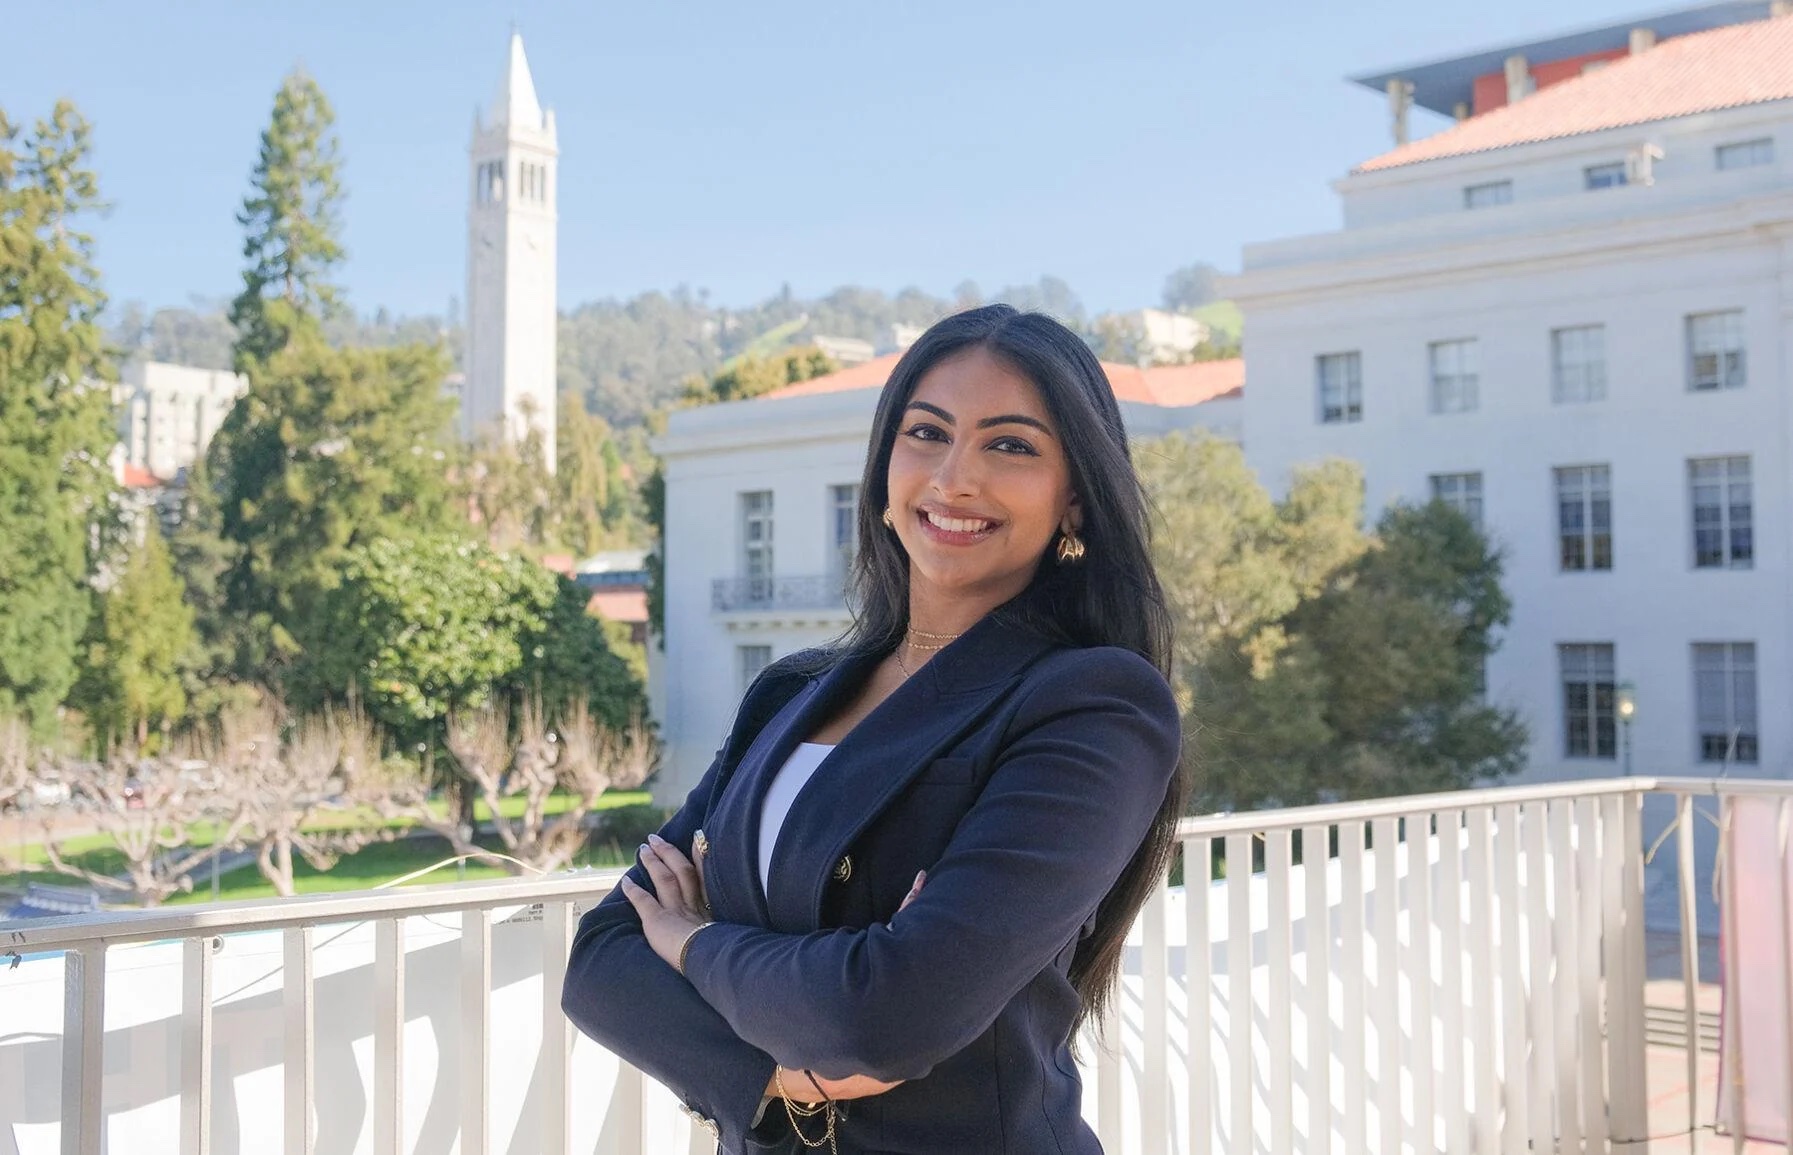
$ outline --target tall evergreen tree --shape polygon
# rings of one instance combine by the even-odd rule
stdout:
[[[103,332],[97,320],[104,302],[89,235],[80,229],[82,216],[101,207],[95,174],[88,168],[89,127],[72,105],[64,102],[24,135],[0,111],[0,713],[23,709],[41,729],[76,680],[79,643],[92,610],[88,579],[96,566],[96,527],[107,514],[113,484],[106,462],[115,439]]]
[[[339,177],[339,146],[333,129],[334,112],[317,82],[301,71],[287,75],[276,95],[270,124],[263,134],[251,190],[237,219],[245,230],[243,289],[232,305],[229,317],[239,333],[234,355],[238,370],[251,373],[287,343],[296,325],[322,322],[338,305],[338,294],[328,277],[345,256],[338,234],[342,190]]]
[[[230,312],[238,331],[235,361],[250,383],[210,446],[208,464],[218,493],[220,534],[236,548],[225,583],[229,611],[251,625],[251,656],[298,653],[318,596],[336,585],[346,551],[360,541],[441,530],[450,524],[447,481],[453,401],[443,393],[447,356],[437,344],[338,349],[327,343],[324,323],[338,307],[340,295],[328,278],[341,261],[339,157],[329,102],[313,79],[296,72],[279,89],[240,220],[246,230],[244,288]]]
[[[236,406],[227,475],[223,479],[222,534],[242,547],[229,576],[228,597],[234,612],[266,616],[276,650],[295,652],[319,594],[336,586],[346,552],[360,542],[444,531],[455,524],[447,475],[454,401],[442,390],[448,367],[441,350],[426,346],[341,350],[329,348],[316,330],[296,331],[289,344],[258,370],[249,392]]]
[[[165,729],[181,721],[189,705],[182,676],[196,641],[193,609],[185,601],[183,583],[174,570],[170,556],[154,518],[146,517],[144,541],[131,555],[116,583],[103,594],[90,631],[81,675],[71,699],[85,712],[103,747],[110,747],[129,735],[142,750],[152,728]]]

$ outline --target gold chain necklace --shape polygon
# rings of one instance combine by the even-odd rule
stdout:
[[[895,662],[906,680],[912,675],[903,659],[903,648],[907,647],[923,653],[933,653],[944,649],[963,634],[945,634],[931,633],[910,628],[904,640],[894,651]],[[914,636],[936,640],[938,644],[924,645],[911,640]]]

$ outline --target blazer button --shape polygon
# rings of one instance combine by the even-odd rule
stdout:
[[[845,883],[851,878],[853,870],[853,862],[850,854],[844,856],[838,861],[833,870],[833,879],[839,883]]]

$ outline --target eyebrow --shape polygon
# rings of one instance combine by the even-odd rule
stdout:
[[[1019,414],[1008,414],[984,418],[977,423],[977,428],[982,429],[1005,424],[1018,424],[1032,427],[1049,436],[1054,436],[1053,432],[1046,424],[1035,418]],[[950,424],[956,424],[956,419],[945,410],[926,402],[911,401],[906,408],[913,409],[920,409],[937,416]]]

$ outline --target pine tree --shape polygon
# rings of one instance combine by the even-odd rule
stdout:
[[[334,112],[316,81],[297,70],[286,78],[276,95],[270,124],[263,134],[251,190],[237,219],[245,230],[243,290],[231,305],[230,318],[239,333],[234,355],[238,369],[252,374],[289,341],[296,326],[323,322],[337,307],[339,294],[328,278],[345,255],[338,236],[342,191],[339,179],[339,146],[333,130]]]
[[[151,728],[166,729],[181,721],[189,705],[182,676],[196,641],[193,610],[185,600],[185,590],[153,517],[144,518],[144,543],[134,551],[115,585],[103,595],[91,629],[81,677],[71,698],[86,714],[102,748],[110,748],[129,734],[138,750],[144,749]]]
[[[43,729],[76,679],[79,644],[91,610],[90,576],[97,565],[98,526],[108,515],[113,484],[106,461],[115,439],[104,335],[97,319],[104,303],[89,235],[80,230],[80,217],[101,207],[96,178],[87,167],[90,129],[71,104],[62,102],[28,134],[21,134],[0,111],[0,713],[22,709]]]
[[[208,450],[208,466],[217,489],[220,533],[236,550],[224,583],[229,612],[247,625],[238,656],[251,658],[256,676],[267,677],[266,656],[299,653],[318,596],[336,585],[345,552],[360,541],[441,530],[450,523],[447,480],[453,402],[442,390],[449,366],[436,345],[332,349],[323,324],[338,309],[339,295],[328,276],[340,262],[338,152],[329,103],[314,80],[295,72],[279,90],[240,220],[246,230],[244,286],[230,313],[237,328],[236,362],[250,384]]]

